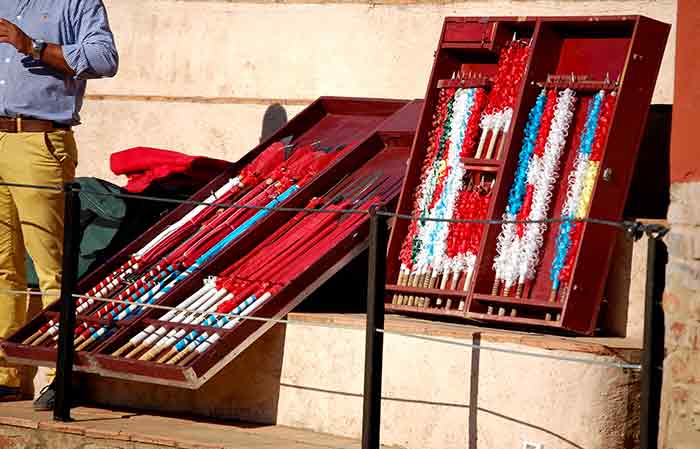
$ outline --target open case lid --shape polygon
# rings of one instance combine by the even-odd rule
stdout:
[[[616,97],[601,150],[600,169],[594,178],[588,217],[609,220],[621,219],[670,25],[641,16],[585,16],[579,17],[450,17],[445,19],[412,151],[409,167],[397,210],[401,214],[418,215],[422,211],[414,211],[414,196],[421,183],[433,131],[436,127],[435,115],[443,93],[449,89],[484,88],[488,94],[496,79],[502,50],[521,40],[527,46],[521,82],[513,86],[512,118],[506,129],[496,132],[480,131],[489,154],[463,159],[468,175],[487,179],[491,185],[487,209],[483,217],[466,218],[503,219],[523,146],[524,131],[530,112],[543,89],[558,92],[573,88],[577,100],[569,136],[559,162],[559,174],[553,186],[548,218],[560,217],[579,140],[573,126],[585,119],[592,97],[602,90]],[[457,318],[495,323],[571,331],[588,335],[594,331],[601,303],[611,255],[619,229],[599,224],[582,223],[579,243],[566,258],[572,261],[571,276],[556,290],[550,278],[550,268],[556,252],[559,224],[549,225],[545,231],[536,274],[521,284],[506,288],[503,281],[495,279],[494,262],[498,253],[501,225],[487,225],[474,232],[478,234],[473,271],[465,270],[457,277],[450,272],[447,283],[440,272],[433,281],[430,274],[411,273],[412,278],[402,279],[400,255],[410,227],[406,220],[398,220],[392,231],[387,264],[387,311],[414,315]]]
[[[233,175],[258,152],[271,143],[287,137],[305,142],[320,140],[330,145],[345,143],[349,140],[359,142],[341,158],[321,173],[284,206],[303,208],[310,199],[369,178],[374,173],[383,173],[394,181],[384,183],[384,188],[393,183],[393,188],[384,189],[384,202],[394,204],[402,182],[410,145],[422,102],[329,98],[323,97],[299,114],[269,140],[244,157],[232,170],[211,183],[193,198],[202,199]],[[111,336],[91,350],[76,352],[75,367],[78,371],[93,372],[112,377],[191,388],[197,388],[232,360],[274,324],[270,322],[246,320],[233,329],[220,332],[221,338],[208,350],[184,366],[129,359],[111,356],[114,350],[149,325],[173,326],[160,320],[163,310],[149,308],[132,319],[124,320]],[[281,318],[330,277],[365,249],[367,244],[368,218],[362,214],[326,251],[318,253],[268,301],[252,313],[255,317]],[[243,260],[290,218],[288,212],[273,212],[214,260],[203,267],[159,300],[156,304],[175,307],[202,285],[204,278],[218,274],[239,259]],[[42,365],[52,365],[57,357],[55,348],[28,345],[20,343],[48,320],[58,317],[55,304],[2,344],[9,361],[16,363]],[[150,229],[143,237],[118,254],[115,258],[81,283],[79,291],[85,291],[159,231]],[[183,216],[192,206],[182,205],[155,225],[161,229]],[[212,327],[183,325],[177,329],[208,331],[212,334]]]

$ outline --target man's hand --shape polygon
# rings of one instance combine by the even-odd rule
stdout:
[[[28,36],[17,26],[3,19],[0,19],[0,43],[4,43],[12,45],[16,48],[18,52],[31,56],[33,44],[32,39]],[[76,74],[71,67],[69,67],[64,58],[61,46],[48,43],[43,51],[40,59],[42,63],[66,75],[72,76]]]
[[[0,19],[0,43],[6,43],[12,45],[21,53],[29,56],[32,52],[32,41],[20,28],[4,19]]]

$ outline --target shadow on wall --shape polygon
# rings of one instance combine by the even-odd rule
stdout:
[[[644,134],[641,143],[624,213],[625,218],[665,219],[670,201],[670,149],[672,114],[672,104],[655,104],[650,107]]]
[[[670,149],[672,114],[672,105],[664,104],[651,105],[637,159],[623,216],[626,219],[665,219],[670,201]],[[630,337],[627,332],[631,330],[634,338],[640,338],[643,327],[644,300],[643,291],[638,284],[643,281],[639,271],[640,267],[635,267],[633,253],[634,243],[624,235],[620,235],[615,245],[605,293],[606,299],[602,306],[599,318],[599,335],[622,337]],[[633,277],[637,284],[632,285]]]
[[[282,105],[276,103],[269,106],[266,110],[263,117],[260,139],[261,144],[273,134],[285,125],[288,121],[287,113],[285,109]]]

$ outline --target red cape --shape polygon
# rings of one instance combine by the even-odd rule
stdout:
[[[155,183],[169,183],[202,185],[215,177],[232,164],[230,162],[201,156],[192,156],[172,151],[145,147],[137,147],[113,153],[110,158],[110,169],[117,175],[127,175],[128,183],[124,188],[128,191],[134,193],[142,192]]]

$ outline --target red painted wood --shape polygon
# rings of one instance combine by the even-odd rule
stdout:
[[[323,146],[365,141],[374,143],[359,146],[341,157],[293,196],[284,206],[303,208],[313,196],[323,194],[347,173],[352,173],[382,148],[382,140],[373,133],[388,117],[397,114],[392,119],[387,139],[400,142],[407,148],[409,134],[399,131],[415,127],[418,105],[412,104],[404,110],[408,102],[401,100],[365,99],[322,97],[296,116],[284,127],[233,165],[231,169],[218,177],[194,195],[193,199],[201,200],[226,182],[270,144],[288,136],[301,145],[319,140]],[[199,287],[207,274],[217,272],[227,267],[241,255],[248,252],[286,220],[290,213],[278,212],[268,215],[224,251],[159,300],[158,304],[173,305]],[[125,262],[128,257],[167,226],[191,210],[192,206],[183,204],[166,216],[139,238],[82,281],[79,287],[80,292],[86,291],[113,269]],[[45,360],[49,353],[55,360],[55,350],[22,345],[22,341],[32,334],[55,314],[56,303],[2,344],[5,349],[20,356],[25,363],[33,364],[33,354],[37,354],[37,360]],[[123,326],[91,351],[80,353],[91,357],[82,356],[76,357],[76,367],[88,369],[97,354],[109,354],[121,342],[143,328],[141,322],[163,312],[149,309],[140,315],[125,322],[129,326]],[[112,360],[99,364],[107,372],[120,372],[123,367],[133,374],[169,378],[179,381],[183,379],[181,373],[174,377],[169,372],[151,371],[151,367],[132,361],[122,364]],[[405,154],[398,163],[404,170]]]
[[[509,297],[486,295],[474,295],[473,297],[475,300],[485,304],[503,304],[520,306],[526,308],[532,308],[552,310],[560,310],[563,308],[562,304],[553,302],[528,299],[522,299]]]
[[[591,217],[616,220],[621,219],[634,168],[641,139],[669,29],[668,25],[640,16],[633,35],[631,47],[626,58],[626,66],[603,156],[600,175],[595,187],[590,213]],[[615,239],[620,231],[610,227],[587,224],[585,229],[572,278],[570,291],[563,314],[563,327],[589,334],[594,331],[604,289]],[[603,181],[601,177],[604,169],[611,169],[611,181]]]
[[[700,114],[700,62],[698,58],[698,48],[700,48],[700,35],[697,30],[700,26],[700,11],[696,0],[677,0],[677,7],[675,76],[673,108],[672,145],[670,167],[670,181],[674,183],[679,182],[700,182],[700,159],[697,152],[697,118]]]
[[[426,288],[408,287],[391,284],[387,284],[385,288],[387,292],[396,293],[414,293],[418,295],[422,295],[440,297],[445,297],[464,298],[468,296],[467,292],[460,290],[449,290],[447,289],[443,290],[435,288]]]
[[[416,186],[437,99],[439,81],[449,78],[458,69],[493,75],[499,43],[517,31],[520,36],[532,36],[531,53],[524,85],[515,109],[514,122],[506,147],[506,158],[494,165],[497,175],[489,217],[496,220],[503,215],[517,162],[528,112],[549,75],[568,75],[573,73],[579,77],[572,87],[580,90],[579,99],[590,98],[601,85],[581,80],[581,75],[587,75],[590,80],[601,82],[608,78],[612,84],[619,80],[617,105],[605,150],[600,176],[607,167],[614,173],[610,182],[597,181],[590,217],[617,220],[621,218],[650,101],[669,29],[668,25],[640,16],[596,16],[592,17],[490,18],[493,41],[486,39],[484,45],[475,45],[479,30],[486,29],[481,18],[446,18],[427,90],[425,107],[417,130],[408,171],[398,206],[398,213],[409,214]],[[572,286],[563,302],[552,305],[549,301],[550,292],[549,269],[555,250],[555,238],[558,226],[548,226],[538,274],[523,298],[491,297],[494,274],[492,267],[500,225],[488,225],[478,255],[474,286],[468,293],[466,318],[510,325],[534,326],[589,334],[594,331],[617,229],[596,225],[585,225],[582,243],[573,273]],[[399,219],[391,234],[387,267],[388,283],[396,282],[399,267],[398,254],[407,229],[407,222]],[[566,191],[566,177],[575,157],[575,143],[569,142],[562,158],[562,176],[556,185],[550,216],[559,216]],[[489,306],[517,307],[517,316],[502,316],[487,313]],[[408,311],[406,307],[387,304],[387,310],[441,316],[440,310],[423,311],[415,307]],[[552,309],[562,309],[561,321],[546,320]],[[455,311],[446,311],[443,315],[453,317]],[[585,114],[585,108],[579,107],[577,115]],[[488,164],[470,160],[469,165]]]
[[[493,41],[494,23],[486,21],[474,21],[458,22],[454,22],[447,22],[445,26],[444,37],[444,42],[477,43],[487,45]]]
[[[481,49],[474,49],[469,47],[449,48],[444,45],[452,36],[446,37],[447,31],[458,25],[464,29],[466,23],[476,23],[483,27],[483,20],[479,18],[448,17],[445,20],[426,93],[424,106],[413,143],[408,169],[397,208],[397,214],[410,215],[412,211],[414,192],[418,185],[421,166],[426,154],[428,137],[432,124],[432,118],[438,99],[439,92],[437,87],[440,80],[449,79],[455,71],[462,70],[467,72],[473,71],[491,75],[495,74],[498,57],[497,49],[504,39],[511,39],[514,32],[523,37],[532,36],[535,29],[535,21],[524,20],[520,21],[513,18],[490,18],[488,22],[494,24],[498,22],[497,29],[502,31],[496,35],[499,40],[488,46],[490,50],[486,53]],[[396,281],[400,267],[399,256],[400,249],[408,228],[408,220],[397,219],[390,235],[387,265],[387,279],[390,284]],[[485,171],[503,165],[502,161],[488,161],[477,159],[469,159],[468,163]],[[504,170],[498,170],[494,197],[496,197],[500,177]],[[521,123],[524,118],[514,117],[514,125]],[[455,41],[456,45],[470,42],[468,41]],[[520,127],[515,127],[515,133],[519,132]],[[506,147],[511,148],[507,142]]]
[[[385,305],[386,311],[391,312],[411,315],[426,316],[443,317],[448,316],[446,317],[464,318],[464,313],[456,309],[450,309],[448,310],[431,307],[426,308],[422,307],[402,305],[398,305],[389,303]]]
[[[330,251],[318,255],[318,258],[305,268],[301,275],[291,281],[275,296],[252,315],[256,317],[271,318],[279,315],[280,311],[287,309],[288,304],[328,269],[356,248],[365,244],[368,233],[368,217],[363,217],[358,227],[348,234],[346,238],[338,241]],[[358,178],[380,170],[384,173],[394,173],[400,176],[404,171],[410,143],[410,134],[392,131],[376,133],[357,149],[362,155],[375,156],[361,167],[351,171],[352,175],[343,182],[349,183]],[[183,373],[190,372],[187,382],[196,383],[202,376],[210,374],[222,357],[234,350],[241,350],[242,346],[253,333],[272,324],[247,319],[233,331],[220,331],[222,338],[206,352],[197,358],[187,367],[172,368]],[[150,362],[129,362],[107,355],[149,324],[161,323],[153,320],[163,312],[152,311],[142,320],[109,344],[104,346],[100,354],[93,354],[92,358],[103,374],[122,377],[130,375],[162,377],[172,372],[154,370],[150,375],[152,369],[163,366]],[[199,281],[192,281],[176,295],[169,295],[163,303],[174,305],[201,286],[201,278],[207,275],[217,273],[224,267],[218,266],[209,266],[203,269]],[[416,106],[405,111],[405,119],[391,122],[389,128],[407,127],[412,120],[415,124]],[[202,326],[178,326],[174,326],[203,330]],[[239,255],[254,250],[254,248],[239,251]],[[397,199],[399,188],[398,183],[395,188]],[[228,265],[235,259],[228,259]]]

